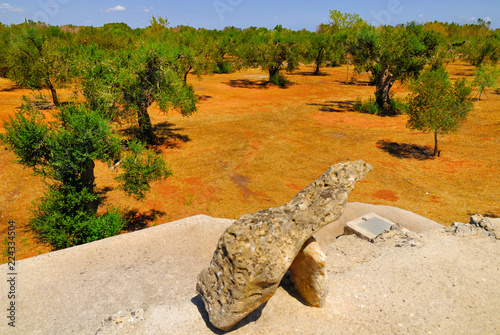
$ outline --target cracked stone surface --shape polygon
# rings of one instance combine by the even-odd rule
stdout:
[[[244,215],[224,232],[220,238],[209,267],[199,274],[196,288],[198,293],[202,298],[211,323],[216,327],[225,331],[229,330],[239,321],[271,298],[275,292],[283,276],[288,269],[306,241],[323,227],[336,220],[341,216],[349,195],[357,182],[366,176],[372,167],[363,161],[339,163],[330,167],[324,174],[297,194],[290,202],[280,207],[267,209],[253,214]]]

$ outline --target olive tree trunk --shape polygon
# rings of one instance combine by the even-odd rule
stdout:
[[[90,160],[86,165],[85,170],[82,172],[81,177],[82,183],[84,188],[85,187],[90,192],[88,193],[94,194],[95,182],[95,176],[94,172],[95,164],[93,160]],[[99,203],[99,200],[95,200],[85,205],[87,211],[92,213],[96,215],[98,207]]]
[[[142,103],[137,111],[138,115],[138,121],[140,136],[141,139],[149,144],[158,144],[158,139],[154,132],[152,125],[151,119],[147,110],[150,104],[146,103]]]
[[[384,66],[382,72],[377,76],[376,81],[376,90],[375,94],[376,98],[376,102],[383,115],[390,115],[394,112],[391,109],[390,99],[389,92],[392,85],[392,81],[393,75],[389,71],[388,66]]]
[[[55,88],[50,80],[47,80],[47,85],[51,93],[53,102],[55,106],[60,106],[60,103],[58,97],[57,92]]]
[[[438,144],[438,133],[436,132],[434,132],[434,141],[435,143],[434,148],[433,157],[435,157],[439,155]]]

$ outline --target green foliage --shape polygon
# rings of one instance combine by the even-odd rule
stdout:
[[[41,167],[45,166],[50,155],[50,129],[44,121],[44,118],[40,111],[37,110],[30,105],[23,105],[20,111],[16,112],[14,116],[9,116],[9,121],[4,123],[5,134],[0,134],[0,139],[5,145],[6,143],[18,158],[20,163],[33,168],[37,171]]]
[[[8,59],[8,77],[16,83],[21,86],[36,90],[46,88],[50,90],[54,104],[59,106],[59,101],[56,89],[63,86],[69,81],[72,76],[70,62],[72,59],[72,53],[66,42],[67,37],[58,27],[34,25],[26,23],[20,31],[12,37],[11,47]]]
[[[285,88],[290,85],[290,81],[288,80],[286,76],[281,73],[277,72],[270,75],[269,82],[270,84],[284,88]]]
[[[117,86],[119,71],[118,66],[118,62],[114,54],[105,49],[100,48],[97,44],[93,43],[88,46],[84,46],[79,50],[80,56],[78,71],[81,79],[80,84],[82,93],[90,110],[100,111],[102,115],[110,119],[115,120],[121,116],[118,106],[120,94],[118,84]]]
[[[361,99],[357,99],[354,104],[353,106],[354,110],[355,110],[361,113],[376,115],[380,115],[381,114],[380,110],[378,106],[373,98],[370,98],[364,101]]]
[[[329,25],[334,31],[338,31],[352,29],[358,29],[368,25],[358,14],[343,13],[337,10],[330,10],[330,21]]]
[[[374,98],[370,98],[364,101],[360,99],[356,100],[353,106],[354,110],[359,111],[357,112],[363,113],[381,116],[385,115],[381,109],[380,109]],[[392,98],[390,101],[391,108],[394,112],[394,114],[398,115],[402,114],[406,114],[408,110],[409,106],[400,99]]]
[[[113,236],[119,233],[126,223],[125,218],[115,209],[97,217],[94,213],[88,211],[88,205],[97,200],[97,195],[90,193],[88,189],[78,190],[70,186],[64,185],[56,187],[51,187],[46,195],[42,198],[38,200],[38,203],[34,210],[30,224],[33,229],[37,231],[38,235],[57,249],[65,248]]]
[[[150,30],[151,33],[155,33],[162,32],[169,27],[169,23],[167,18],[158,17],[157,19],[154,14],[150,20],[150,26],[145,29]]]
[[[469,99],[471,88],[465,78],[459,79],[452,85],[448,74],[444,68],[439,68],[435,70],[430,69],[423,72],[421,76],[411,84],[410,88],[411,92],[408,102],[409,107],[408,112],[409,117],[407,127],[415,130],[434,132],[435,136],[435,147],[434,154],[438,154],[437,145],[437,135],[457,131],[462,123],[473,108],[472,103]]]
[[[391,108],[395,113],[395,114],[399,115],[403,114],[407,114],[408,110],[409,110],[409,106],[404,99],[395,98],[391,98],[390,100]]]
[[[124,160],[122,166],[125,172],[116,178],[121,182],[120,187],[122,189],[127,193],[134,196],[139,200],[144,198],[146,194],[150,189],[149,183],[155,180],[166,178],[171,175],[171,172],[162,158],[160,154],[157,154],[151,150],[146,150],[143,144],[134,140],[129,146],[129,150],[130,152]]]
[[[476,68],[475,73],[475,78],[473,82],[473,85],[478,87],[478,100],[480,100],[482,94],[487,87],[498,88],[498,80],[500,76],[500,70],[495,66],[481,64],[480,66]]]
[[[106,50],[120,50],[135,45],[142,35],[142,30],[133,30],[124,23],[111,23],[103,25],[103,27],[79,27],[78,33],[72,36],[74,45],[83,45],[87,46],[94,44]]]
[[[99,111],[90,110],[80,105],[68,105],[53,113],[55,120],[47,124],[40,113],[31,104],[27,104],[4,124],[6,132],[0,137],[1,141],[12,149],[22,164],[31,167],[48,179],[49,191],[35,206],[30,224],[40,236],[57,248],[63,248],[115,235],[121,230],[126,221],[117,210],[112,210],[105,214],[98,216],[99,195],[94,191],[95,184],[94,168],[96,160],[107,162],[121,159],[121,146],[119,138],[112,133],[109,121],[103,117]],[[124,175],[117,178],[122,182],[121,187],[128,193],[142,199],[150,188],[149,183],[157,179],[167,177],[170,173],[160,155],[150,151],[144,151],[142,144],[133,142],[130,147],[130,153],[124,160]]]
[[[356,39],[352,45],[352,50],[357,71],[370,71],[377,88],[375,94],[377,103],[384,114],[392,114],[390,102],[390,89],[394,81],[411,79],[417,76],[432,59],[439,44],[439,39],[436,33],[423,31],[423,26],[413,22],[403,26],[394,27],[384,26],[377,28],[366,26],[358,32]]]
[[[357,14],[343,13],[337,10],[330,10],[330,20],[329,24],[323,24],[319,26],[316,32],[308,36],[306,40],[300,42],[305,43],[303,54],[307,61],[313,61],[316,65],[315,75],[319,75],[320,67],[324,65],[337,66],[346,62],[349,50],[349,46],[353,43],[356,33],[369,25]]]
[[[238,55],[247,67],[261,67],[263,71],[269,71],[269,79],[272,84],[282,86],[284,82],[279,73],[282,69],[290,72],[294,70],[298,67],[301,56],[301,47],[297,40],[297,36],[292,32],[279,26],[272,30],[264,28],[254,29],[250,28],[244,31],[242,36],[242,40],[237,51]]]
[[[226,61],[222,61],[218,63],[217,63],[215,68],[214,73],[221,74],[228,74],[234,72],[234,67],[232,62]]]
[[[8,76],[9,70],[9,66],[8,62],[10,51],[10,46],[11,32],[9,28],[4,25],[0,23],[0,77],[4,78]]]
[[[500,36],[495,34],[487,37],[477,37],[472,39],[470,43],[467,43],[465,50],[465,57],[469,62],[475,66],[479,66],[488,60],[495,65],[500,59]]]
[[[132,48],[111,52],[92,45],[85,50],[80,72],[82,76],[82,92],[91,107],[101,106],[100,110],[106,115],[116,118],[130,116],[135,114],[139,126],[141,139],[149,143],[156,143],[156,139],[147,109],[156,101],[161,111],[166,112],[171,108],[179,110],[185,117],[196,111],[197,100],[193,88],[184,82],[177,60],[179,55],[178,50],[160,43],[149,43]]]
[[[327,26],[322,26],[323,28],[319,29],[316,33],[308,32],[301,32],[299,43],[303,44],[302,53],[303,60],[309,63],[313,63],[317,66],[314,75],[320,75],[320,68],[326,65],[337,66],[344,62],[344,50],[336,37]]]
[[[70,185],[77,190],[88,188],[92,194],[94,183],[94,177],[93,172],[94,160],[106,161],[115,159],[118,155],[120,148],[119,139],[112,134],[109,122],[96,112],[84,108],[80,106],[68,105],[53,114],[56,120],[48,124],[44,122],[39,111],[32,106],[27,104],[12,118],[3,124],[6,132],[1,138],[2,142],[12,149],[22,164],[33,168],[37,172],[61,185]]]

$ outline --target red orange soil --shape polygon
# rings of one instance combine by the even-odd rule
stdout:
[[[401,207],[447,225],[455,221],[467,221],[469,213],[487,213],[500,215],[500,179],[498,173],[500,166],[500,95],[491,90],[487,92],[489,98],[475,103],[475,109],[457,134],[440,136],[441,158],[420,160],[433,142],[432,134],[410,131],[405,128],[406,116],[386,118],[356,113],[352,109],[352,102],[359,98],[369,98],[375,89],[367,84],[367,75],[356,75],[356,84],[345,85],[346,67],[323,69],[324,76],[311,76],[314,67],[302,66],[299,71],[287,76],[293,84],[286,89],[262,85],[266,74],[258,70],[248,70],[226,75],[217,75],[188,78],[200,97],[199,111],[187,119],[174,112],[168,115],[160,113],[153,107],[150,111],[154,125],[160,125],[168,139],[161,148],[174,173],[173,177],[154,183],[150,194],[144,202],[138,202],[116,189],[115,172],[109,171],[106,164],[96,164],[97,187],[104,191],[106,199],[102,209],[112,205],[136,213],[136,219],[129,231],[197,214],[205,214],[216,217],[233,218],[287,202],[301,189],[314,180],[331,165],[346,160],[363,159],[374,166],[374,170],[355,189],[348,200]],[[50,247],[37,241],[27,229],[30,203],[42,195],[44,190],[43,182],[28,170],[13,162],[14,155],[2,147],[0,152],[0,237],[2,243],[9,219],[18,223],[17,258],[25,258],[49,251]],[[5,120],[20,105],[22,95],[30,92],[18,89],[5,79],[0,79],[0,120]],[[473,67],[456,62],[448,67],[452,75],[465,75],[472,80]],[[392,89],[399,97],[406,94],[405,87],[398,84]]]

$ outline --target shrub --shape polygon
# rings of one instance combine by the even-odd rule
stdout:
[[[87,243],[114,236],[118,234],[123,228],[127,224],[127,220],[123,216],[118,209],[112,209],[102,215],[92,217],[88,220],[83,222],[79,225],[75,240],[76,244],[80,244]]]
[[[38,235],[58,249],[90,242],[115,235],[122,229],[126,222],[117,210],[113,210],[103,215],[97,215],[100,196],[95,190],[95,161],[99,160],[103,162],[120,161],[122,154],[120,139],[112,133],[110,122],[98,112],[79,105],[67,105],[53,112],[54,121],[46,122],[40,112],[34,108],[32,104],[27,104],[4,124],[6,134],[0,134],[0,141],[14,151],[20,163],[33,168],[35,172],[41,174],[48,185],[48,191],[35,205],[30,223],[31,227],[38,232]],[[150,189],[149,182],[166,177],[171,173],[160,155],[147,149],[139,142],[130,143],[130,149],[123,161],[124,174],[117,177],[121,182],[120,188],[142,200]]]
[[[378,106],[373,98],[369,98],[368,100],[362,101],[362,100],[358,98],[354,104],[354,109],[359,112],[369,114],[380,115],[380,111]]]
[[[290,83],[290,82],[286,77],[286,76],[280,73],[277,74],[270,77],[269,83],[283,88],[283,87],[287,87]]]
[[[35,208],[30,224],[33,229],[37,231],[38,236],[52,245],[56,250],[94,241],[116,235],[125,225],[126,221],[118,211],[114,209],[101,216],[97,216],[92,212],[88,210],[88,206],[97,200],[98,196],[89,192],[86,187],[81,190],[66,185],[50,186],[49,192],[43,198],[39,199],[37,206]]]
[[[409,106],[405,101],[404,99],[395,98],[391,98],[390,101],[391,108],[395,113],[395,114],[399,115],[403,114],[407,114],[408,110],[409,110]]]
[[[233,72],[234,71],[232,63],[228,61],[224,61],[217,64],[214,72],[218,74],[228,74]]]
[[[357,99],[353,106],[355,110],[361,113],[371,114],[380,116],[385,114],[381,110],[375,99],[370,97],[369,99],[364,101],[360,99]],[[390,106],[393,115],[397,115],[406,114],[408,110],[408,105],[401,99],[396,98],[392,98],[390,101]]]
[[[134,196],[139,200],[143,199],[150,188],[149,183],[155,180],[166,178],[172,174],[166,163],[162,158],[160,154],[157,154],[151,150],[146,150],[143,144],[138,141],[132,141],[129,146],[129,150],[130,152],[124,160],[122,166],[125,171],[115,179],[121,181],[120,188],[129,194]]]

